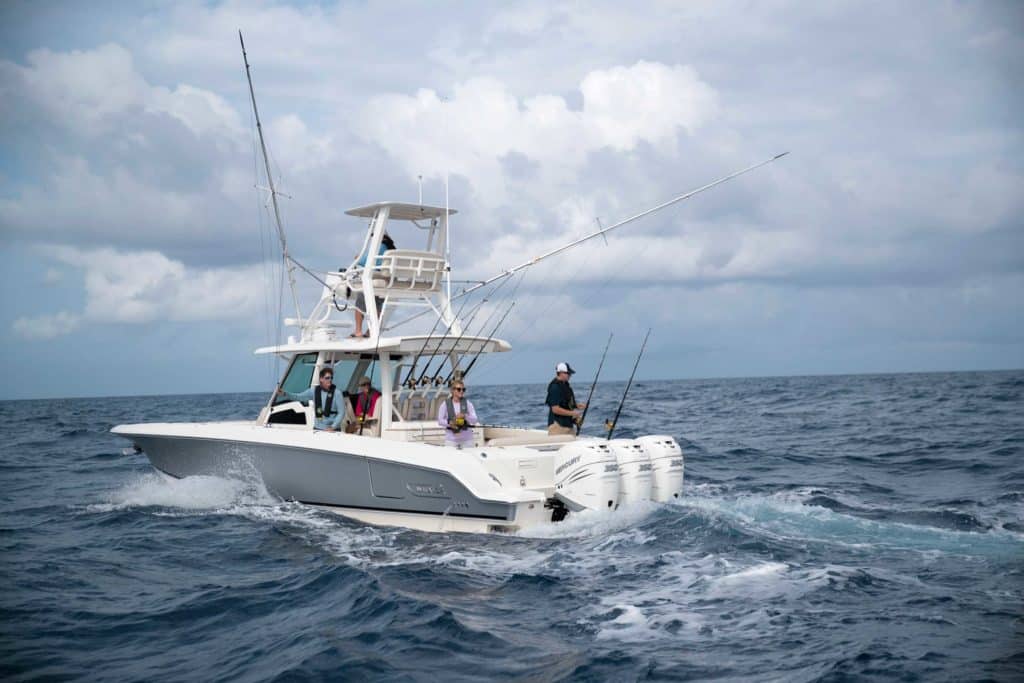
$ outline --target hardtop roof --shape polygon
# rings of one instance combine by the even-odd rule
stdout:
[[[432,206],[399,202],[379,202],[372,204],[350,209],[344,212],[348,215],[365,218],[372,218],[380,208],[389,207],[389,220],[406,220],[411,221],[443,217],[447,210],[448,216],[458,212],[454,209],[448,209]]]

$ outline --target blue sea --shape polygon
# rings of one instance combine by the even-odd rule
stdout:
[[[686,489],[678,504],[588,513],[525,536],[443,535],[369,526],[275,497],[260,481],[200,477],[168,482],[108,430],[118,423],[250,418],[267,397],[238,394],[0,402],[0,616],[0,680],[174,681],[437,680],[1024,681],[1024,372],[911,374],[638,382],[620,420],[622,436],[665,432],[680,441],[686,457]],[[544,424],[543,384],[475,388],[470,380],[470,398],[488,423]],[[588,420],[595,435],[620,400],[623,383],[600,385]]]

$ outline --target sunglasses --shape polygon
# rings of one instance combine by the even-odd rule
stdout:
[[[465,392],[466,390],[465,388],[459,387],[455,387],[451,390],[454,391]]]
[[[333,380],[333,376],[324,376],[320,378],[322,379],[320,380],[326,380],[330,381]]]

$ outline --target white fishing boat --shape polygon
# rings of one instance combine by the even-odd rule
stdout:
[[[288,362],[268,403],[252,421],[128,424],[112,430],[131,441],[160,472],[175,478],[203,475],[230,477],[255,470],[269,491],[286,500],[322,507],[368,523],[409,527],[428,531],[513,532],[561,520],[582,510],[614,510],[624,503],[647,500],[665,503],[680,497],[684,479],[684,456],[670,434],[622,439],[551,435],[545,430],[512,427],[476,426],[462,447],[445,446],[446,429],[437,422],[439,407],[451,399],[451,382],[471,373],[478,360],[490,354],[510,351],[510,343],[494,336],[499,324],[471,335],[451,302],[551,256],[778,158],[773,157],[507,270],[453,296],[448,245],[452,208],[386,201],[348,210],[347,215],[367,225],[363,246],[348,268],[315,276],[322,284],[321,296],[309,314],[301,314],[294,288],[294,261],[288,252],[268,163],[267,178],[283,255],[289,273],[297,314],[283,322],[297,330],[285,343],[258,349],[257,354],[274,354]],[[317,430],[317,401],[301,402],[289,397],[316,386],[322,368],[332,369],[335,384],[346,393],[340,431]],[[365,376],[380,390],[376,402],[362,409],[351,400]],[[431,331],[396,335],[392,318],[404,314],[408,325],[435,322]],[[364,337],[348,336],[358,295],[368,332]],[[420,248],[380,249],[386,233],[399,237],[398,243]],[[267,157],[254,96],[252,101],[265,162]]]

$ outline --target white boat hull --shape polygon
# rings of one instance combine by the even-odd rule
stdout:
[[[426,443],[280,426],[266,427],[252,422],[123,424],[112,431],[133,441],[158,471],[175,478],[204,475],[237,478],[258,477],[269,492],[282,499],[312,505],[370,524],[399,526],[434,532],[515,532],[563,518],[567,510],[557,500],[567,501],[569,510],[608,508],[617,496],[618,475],[612,455],[597,456],[592,464],[573,455],[590,451],[607,453],[604,442],[593,440],[525,446],[481,446],[459,449]],[[588,489],[560,488],[555,483],[557,464],[570,461],[572,468],[561,467],[558,476],[579,479],[577,486],[598,487],[597,503],[589,504]],[[605,480],[615,483],[615,492],[602,489]]]
[[[372,522],[421,528],[475,531],[510,531],[543,521],[545,493],[521,488],[506,489],[495,482],[470,452],[427,444],[384,440],[373,437],[283,428],[268,428],[247,423],[142,424],[117,426],[113,432],[131,439],[159,471],[176,478],[201,475],[241,478],[258,474],[267,490],[280,498],[331,509],[347,516]]]

